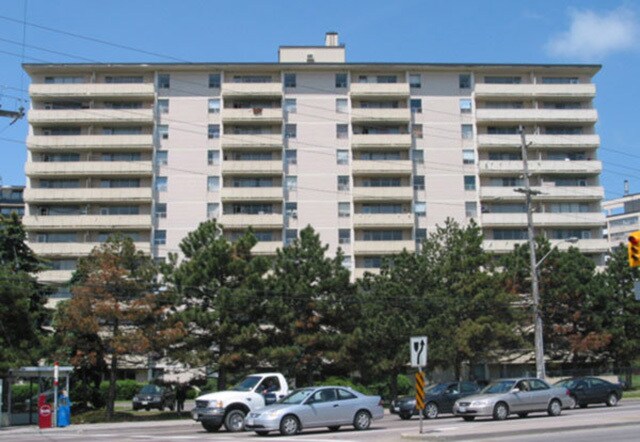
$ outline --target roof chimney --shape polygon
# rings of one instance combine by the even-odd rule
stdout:
[[[338,32],[327,32],[325,38],[325,46],[331,47],[332,46],[339,46],[338,36]]]

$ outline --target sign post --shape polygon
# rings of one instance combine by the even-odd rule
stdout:
[[[53,384],[54,389],[53,421],[53,427],[57,427],[57,418],[58,398],[59,376],[59,365],[57,361],[55,361],[54,363]]]
[[[420,424],[419,429],[421,435],[423,432],[423,413],[425,406],[425,376],[423,371],[423,367],[426,368],[427,362],[428,340],[426,336],[422,336],[418,337],[411,337],[410,342],[411,361],[411,366],[419,369],[415,376],[416,383],[416,407],[419,412],[419,420]]]

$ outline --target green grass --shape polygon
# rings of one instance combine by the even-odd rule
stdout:
[[[155,421],[181,419],[187,419],[191,418],[190,412],[184,411],[180,413],[176,412],[166,411],[161,412],[156,410],[148,411],[142,410],[138,411],[126,410],[117,406],[112,420],[107,420],[105,409],[89,411],[83,413],[72,415],[72,424],[104,423],[107,422],[132,422]]]

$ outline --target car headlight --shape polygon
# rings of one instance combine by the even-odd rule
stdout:
[[[262,413],[264,417],[269,418],[273,418],[278,416],[282,414],[284,410],[280,409],[275,409],[277,410],[272,410]]]
[[[138,396],[134,396],[133,399],[133,401],[139,401],[139,397]]]
[[[209,402],[209,407],[212,408],[224,408],[223,402],[219,400],[214,400]]]
[[[484,406],[489,405],[490,401],[488,400],[477,400],[479,401],[475,401],[471,402],[471,406],[481,407]]]

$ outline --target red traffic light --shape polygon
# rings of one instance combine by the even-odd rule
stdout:
[[[636,245],[640,243],[640,237],[639,237],[636,235],[630,235],[628,238],[628,240],[631,244]]]

